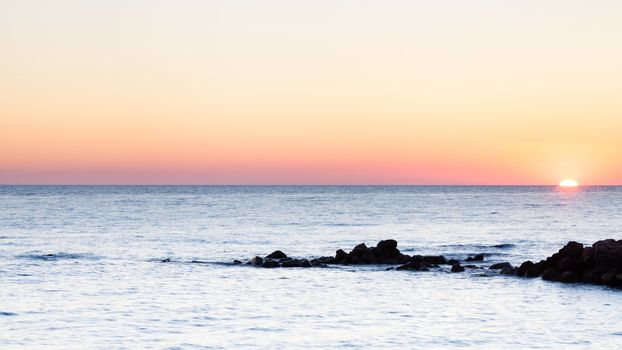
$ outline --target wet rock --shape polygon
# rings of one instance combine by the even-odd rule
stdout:
[[[484,255],[482,254],[478,254],[472,257],[469,257],[465,260],[470,262],[475,261],[483,261],[484,259]]]
[[[563,272],[557,268],[553,267],[551,267],[545,269],[542,274],[542,279],[547,280],[558,280],[560,276]]]
[[[520,266],[517,271],[517,275],[520,276],[525,276],[528,269],[530,269],[535,264],[531,261],[524,261]]]
[[[459,264],[459,261],[455,259],[449,259],[447,262],[448,266],[449,265]]]
[[[281,251],[279,250],[277,250],[275,251],[267,256],[266,255],[266,259],[286,259],[287,257],[287,255]]]
[[[545,262],[541,261],[539,262],[534,264],[528,269],[527,270],[525,274],[526,277],[537,277],[542,275],[544,271],[544,263]]]
[[[295,267],[300,267],[301,265],[301,260],[297,259],[290,259],[283,261],[281,264],[281,266],[286,268]]]
[[[451,272],[455,273],[458,272],[464,272],[465,270],[465,268],[459,264],[454,264],[453,266],[452,264]]]
[[[169,258],[164,258],[166,259],[162,259],[161,262],[163,263],[167,263],[171,262],[171,259]]]
[[[500,274],[505,275],[516,275],[517,273],[518,268],[516,267],[510,267],[508,268],[504,268],[500,270]]]
[[[397,267],[396,270],[410,270],[425,271],[429,271],[428,267],[424,265],[422,261],[412,261]]]
[[[251,264],[256,266],[260,266],[263,265],[264,261],[263,258],[259,257],[260,256],[255,256],[255,257],[251,259]]]
[[[261,266],[265,268],[273,268],[280,267],[280,265],[277,261],[270,259],[265,259],[262,265]]]
[[[503,262],[501,263],[497,263],[490,266],[489,269],[500,269],[498,270],[505,269],[511,269],[512,267],[512,265],[508,262]]]
[[[571,271],[565,271],[559,276],[559,280],[560,282],[569,283],[575,283],[579,281],[579,277],[578,276],[575,272]]]
[[[425,262],[436,265],[443,265],[448,264],[448,263],[445,257],[441,255],[439,256],[424,256],[423,259]]]
[[[571,271],[575,273],[579,273],[582,269],[582,262],[578,258],[572,257],[568,257],[561,259],[557,265],[558,268],[563,271]]]
[[[238,260],[233,260],[233,264],[236,265],[241,265],[242,263],[242,261]]]
[[[406,263],[410,260],[410,256],[401,253],[397,247],[397,241],[390,239],[381,241],[374,247],[369,247],[364,243],[359,244],[356,246],[348,253],[340,249],[336,251],[336,256],[331,260],[324,263],[331,264],[402,264]]]
[[[392,239],[386,239],[388,240],[383,240],[379,242],[378,243],[376,246],[378,248],[385,251],[389,251],[397,249],[397,245],[398,245],[397,241]]]
[[[335,263],[340,263],[346,261],[348,257],[348,255],[344,250],[340,249],[336,251],[335,259]]]
[[[300,266],[306,268],[311,267],[313,266],[309,260],[307,259],[303,259],[301,262]]]
[[[517,271],[518,276],[537,276],[541,275],[543,279],[568,283],[581,282],[595,284],[605,284],[609,286],[622,288],[622,278],[618,280],[617,275],[622,272],[622,240],[607,239],[596,242],[590,247],[585,247],[580,243],[571,241],[554,254],[537,264],[528,261],[523,263]]]

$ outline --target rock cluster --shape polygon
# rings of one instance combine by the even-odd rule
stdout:
[[[556,253],[542,261],[535,263],[531,261],[524,262],[518,268],[513,266],[508,262],[495,263],[487,267],[490,272],[497,271],[504,275],[516,275],[524,277],[541,277],[546,280],[558,281],[569,283],[581,282],[585,283],[602,284],[614,287],[622,288],[622,240],[609,239],[596,242],[590,247],[584,247],[582,243],[570,242]],[[462,265],[457,259],[446,259],[443,255],[432,256],[415,255],[411,256],[401,253],[397,247],[398,243],[392,239],[379,241],[375,246],[369,247],[363,243],[356,246],[349,252],[340,249],[336,251],[335,256],[315,258],[291,258],[278,249],[264,258],[257,256],[248,261],[248,265],[267,268],[286,267],[324,267],[331,264],[346,265],[364,265],[373,264],[400,265],[387,269],[425,271],[445,265],[451,266],[448,270],[452,272],[464,272],[465,268],[476,269],[483,269],[482,264],[474,265]],[[479,263],[484,261],[484,254],[478,254],[463,261]],[[233,264],[242,264],[240,260],[235,260]],[[490,276],[489,272],[482,275]]]
[[[323,266],[324,264],[317,259],[310,260],[308,259],[297,259],[288,257],[286,254],[279,250],[277,250],[263,258],[256,256],[250,260],[247,264],[259,267],[269,268],[286,267],[304,267]],[[233,262],[236,264],[236,261]]]
[[[356,246],[348,253],[340,249],[336,251],[335,259],[329,263],[338,264],[403,264],[409,261],[412,257],[401,253],[397,247],[398,242],[392,239],[379,241],[375,247],[368,247],[363,243]]]
[[[406,270],[427,271],[431,268],[437,268],[441,265],[452,265],[450,272],[463,272],[466,267],[476,267],[471,265],[461,266],[459,261],[454,259],[447,260],[444,256],[429,256],[417,255],[411,256],[401,253],[397,247],[398,243],[392,239],[388,239],[377,242],[376,246],[370,247],[363,243],[356,246],[348,253],[341,249],[337,250],[334,257],[323,257],[312,259],[299,259],[288,257],[283,251],[278,250],[268,255],[264,258],[257,256],[251,259],[247,264],[259,267],[269,268],[282,267],[312,267],[316,266],[321,267],[329,264],[344,265],[364,265],[375,264],[398,265],[397,270]],[[241,264],[240,260],[235,260],[233,264]]]
[[[584,247],[582,243],[570,242],[556,253],[542,261],[535,263],[529,261],[523,262],[516,272],[517,276],[532,277],[541,277],[546,280],[573,283],[579,282],[595,284],[603,284],[614,287],[622,287],[622,240],[607,239],[596,242],[590,247]]]

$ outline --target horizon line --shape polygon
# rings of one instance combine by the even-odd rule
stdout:
[[[303,183],[299,184],[255,184],[233,183],[229,184],[207,183],[190,183],[186,184],[174,183],[156,183],[152,184],[146,183],[87,183],[83,184],[77,183],[11,183],[0,183],[0,186],[180,186],[190,186],[237,186],[242,187],[249,186],[260,187],[264,186],[267,187],[272,186],[276,187],[295,186],[319,187],[324,186],[329,187],[333,186],[370,187],[374,186],[381,187],[393,186],[412,187],[418,186],[423,187],[514,187],[558,187],[558,184],[341,184],[337,183],[329,184],[307,184]],[[621,187],[622,184],[592,184],[584,185],[580,184],[576,187]]]

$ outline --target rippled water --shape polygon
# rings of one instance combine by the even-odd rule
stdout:
[[[594,187],[563,191],[552,187],[336,187],[82,186],[0,186],[0,348],[119,348],[188,349],[293,348],[607,348],[622,348],[622,292],[599,286],[571,285],[505,276],[481,277],[477,271],[455,274],[440,272],[384,271],[384,266],[347,266],[307,269],[265,269],[227,264],[234,259],[246,259],[280,249],[293,256],[320,256],[364,242],[373,245],[383,238],[395,238],[403,252],[463,258],[472,253],[488,253],[487,260],[518,262],[546,257],[570,240],[587,243],[606,238],[622,239],[622,187]],[[171,263],[159,262],[170,257]]]

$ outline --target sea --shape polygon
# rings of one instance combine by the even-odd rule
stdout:
[[[550,186],[73,186],[0,186],[0,349],[499,349],[622,349],[622,291],[603,286],[549,282],[541,280],[489,274],[475,269],[455,274],[443,269],[427,272],[386,270],[386,266],[366,265],[271,269],[231,264],[235,258],[244,261],[279,250],[293,257],[333,256],[338,248],[348,251],[361,242],[371,246],[384,239],[397,239],[399,249],[405,254],[439,254],[459,260],[482,252],[487,263],[509,261],[515,266],[526,260],[538,261],[556,252],[570,240],[588,244],[607,238],[622,239],[622,187],[581,187],[569,190]]]

